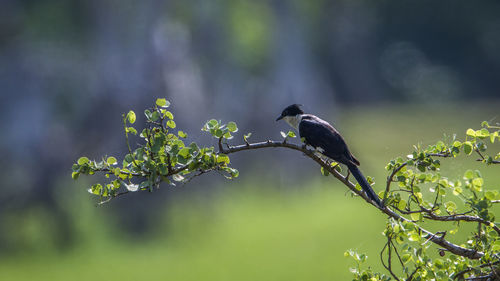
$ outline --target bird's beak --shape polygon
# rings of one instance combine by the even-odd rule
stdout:
[[[277,121],[281,120],[282,118],[283,120],[283,116],[279,116],[276,120]]]

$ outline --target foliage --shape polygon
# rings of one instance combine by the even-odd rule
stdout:
[[[461,178],[451,178],[441,174],[442,159],[448,158],[452,161],[458,157],[476,155],[480,158],[474,159],[487,165],[500,164],[500,154],[487,154],[488,145],[500,140],[500,127],[483,122],[481,130],[467,129],[465,139],[461,140],[454,136],[427,147],[415,146],[414,151],[405,158],[399,157],[387,164],[388,175],[385,191],[379,192],[385,206],[379,210],[389,216],[383,234],[387,241],[380,254],[382,264],[389,274],[383,274],[361,267],[368,257],[364,254],[359,254],[351,250],[346,252],[345,256],[354,258],[357,266],[351,269],[355,280],[443,280],[454,279],[495,278],[500,264],[500,229],[495,221],[495,215],[492,209],[494,204],[500,203],[500,193],[490,188],[479,170],[467,170]],[[297,137],[293,132],[280,132],[284,140],[249,143],[250,133],[243,136],[244,145],[231,146],[228,142],[238,130],[236,123],[230,122],[226,124],[214,119],[208,121],[201,129],[218,139],[218,148],[200,146],[194,142],[187,146],[182,141],[188,135],[182,131],[172,132],[176,127],[172,113],[167,110],[169,102],[164,99],[158,99],[153,107],[145,110],[147,128],[143,129],[139,135],[143,142],[133,152],[129,143],[129,134],[137,135],[137,130],[132,126],[137,118],[133,111],[123,115],[123,124],[129,153],[125,155],[120,168],[116,157],[105,157],[99,162],[81,156],[74,165],[72,177],[76,180],[81,173],[91,175],[101,172],[110,180],[107,184],[95,183],[88,191],[100,197],[103,203],[124,193],[146,190],[152,191],[163,182],[171,184],[177,182],[184,183],[197,176],[212,171],[220,172],[228,178],[238,177],[238,171],[230,166],[229,154],[245,150],[280,147],[301,151],[320,165],[323,176],[333,175],[352,191],[368,202],[373,203],[349,179],[341,174],[338,164],[330,162],[305,146],[288,143],[289,139]],[[468,224],[474,224],[473,230],[466,241],[455,245],[447,239],[459,231],[468,231]],[[438,221],[441,231],[434,233],[423,228],[430,221]]]
[[[496,190],[491,190],[492,184],[487,185],[479,170],[466,170],[462,178],[451,178],[441,174],[440,168],[443,163],[440,158],[456,159],[462,154],[470,157],[475,154],[479,158],[472,161],[479,161],[488,165],[499,164],[500,153],[487,155],[487,145],[499,140],[500,127],[483,122],[480,130],[468,129],[464,140],[457,139],[456,135],[448,139],[439,141],[435,144],[427,147],[415,146],[413,152],[404,159],[400,157],[391,161],[386,167],[390,174],[384,194],[385,203],[399,214],[409,216],[409,220],[399,220],[393,217],[389,218],[383,234],[388,240],[381,253],[382,264],[396,280],[440,280],[472,278],[488,276],[492,278],[496,276],[500,259],[500,230],[495,220],[495,215],[492,210],[493,205],[500,202],[500,193]],[[436,233],[441,239],[448,238],[463,229],[468,229],[465,224],[474,224],[473,230],[466,241],[459,246],[465,249],[454,253],[442,248],[432,249],[429,236],[422,232],[421,226],[428,221],[440,221],[439,227],[443,230]],[[369,269],[360,269],[359,264],[364,261],[363,256],[356,253],[350,253],[358,265],[353,272],[356,280],[384,280],[383,275],[376,274]],[[397,271],[394,264],[400,267]],[[452,161],[445,164],[452,165]]]
[[[131,111],[123,115],[123,124],[128,150],[121,163],[114,157],[105,157],[100,161],[90,160],[86,157],[80,157],[72,168],[72,178],[77,179],[81,174],[88,175],[93,175],[99,172],[104,173],[105,177],[110,179],[108,183],[96,183],[90,187],[89,192],[100,197],[103,203],[115,197],[126,193],[146,190],[151,192],[163,182],[173,185],[177,183],[184,183],[195,177],[210,171],[218,171],[228,178],[238,177],[238,171],[229,166],[230,160],[227,155],[216,153],[214,147],[203,147],[193,142],[187,145],[183,141],[188,135],[179,129],[175,134],[176,124],[172,113],[166,109],[171,105],[164,99],[157,99],[154,107],[144,110],[147,126],[139,133],[133,125],[136,120],[136,113]],[[234,121],[224,125],[219,121],[212,119],[206,123],[202,129],[223,140],[231,139],[233,133],[238,130]],[[138,135],[143,141],[132,151],[129,141],[129,134]]]

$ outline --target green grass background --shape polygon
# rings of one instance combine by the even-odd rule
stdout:
[[[106,215],[106,207],[95,208],[88,196],[73,192],[76,186],[84,183],[61,180],[61,202],[70,213],[77,228],[77,246],[68,251],[59,252],[50,245],[51,226],[49,218],[35,208],[25,214],[11,234],[20,236],[19,243],[33,244],[32,251],[0,258],[0,280],[351,280],[348,268],[354,263],[343,256],[344,250],[353,249],[369,254],[367,265],[380,270],[378,254],[384,243],[383,233],[386,217],[360,200],[346,194],[346,189],[332,178],[322,178],[318,170],[317,177],[311,178],[306,186],[297,187],[285,192],[270,187],[274,182],[250,182],[248,177],[230,182],[215,199],[208,201],[201,196],[181,199],[163,210],[153,210],[160,214],[155,232],[143,239],[130,239],[115,229],[113,219]],[[484,104],[466,104],[435,107],[415,106],[375,106],[371,108],[350,108],[335,114],[335,124],[345,136],[356,155],[362,155],[362,170],[376,179],[376,191],[383,189],[386,173],[384,166],[390,159],[408,154],[415,143],[430,144],[442,138],[444,134],[457,133],[461,139],[469,127],[478,128],[481,121],[497,117],[499,102]],[[500,167],[480,165],[469,158],[461,158],[456,161],[443,160],[443,173],[459,177],[467,168],[481,169],[488,189],[500,189]],[[468,232],[464,231],[450,238],[458,243]],[[431,224],[430,229],[452,228],[439,224]],[[497,153],[500,149],[497,144],[490,148]]]

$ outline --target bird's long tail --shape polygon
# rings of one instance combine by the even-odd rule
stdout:
[[[351,172],[366,194],[371,200],[375,201],[380,208],[384,208],[383,207],[382,203],[379,198],[371,187],[370,185],[357,166],[356,166],[352,164],[348,165],[349,172]]]

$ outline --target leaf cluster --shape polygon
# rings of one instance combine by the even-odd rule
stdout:
[[[184,183],[199,175],[212,171],[219,172],[228,178],[238,177],[238,171],[230,166],[230,159],[227,155],[217,153],[214,147],[200,146],[194,142],[187,144],[185,141],[188,136],[185,132],[176,129],[173,113],[167,109],[171,104],[165,99],[157,99],[154,106],[144,111],[147,126],[139,132],[134,126],[137,116],[133,110],[123,115],[123,125],[128,152],[120,163],[115,157],[104,158],[100,161],[92,160],[86,157],[79,158],[72,168],[72,177],[77,180],[80,175],[93,175],[97,173],[102,173],[110,180],[106,183],[95,183],[90,187],[89,192],[100,197],[105,202],[112,198],[125,193],[145,190],[152,191],[163,182],[173,185],[177,183]],[[210,120],[204,125],[203,129],[222,139],[231,139],[231,133],[238,131],[234,121],[224,125],[215,120]],[[140,139],[140,143],[132,150],[129,140],[129,135],[137,135]]]
[[[488,164],[498,164],[499,154],[488,155],[488,145],[500,140],[500,128],[483,122],[481,130],[467,129],[464,140],[460,140],[455,136],[438,142],[425,148],[415,145],[412,154],[391,160],[386,167],[389,174],[385,191],[381,192],[384,202],[406,219],[389,218],[383,234],[388,240],[380,255],[382,263],[395,280],[444,280],[496,276],[500,260],[500,229],[495,221],[495,215],[492,209],[495,203],[499,203],[500,193],[493,189],[492,183],[487,183],[479,170],[466,170],[460,178],[453,178],[443,175],[440,168],[444,164],[452,163],[460,154],[470,158],[474,154],[478,157],[472,160]],[[436,238],[442,241],[457,233],[466,224],[473,224],[474,231],[458,246],[455,254],[445,249],[432,247],[430,240]],[[384,280],[381,274],[359,268],[354,272],[356,280]],[[432,237],[422,231],[421,225],[429,221],[439,221],[442,229]],[[442,161],[445,157],[451,160],[446,162]],[[470,253],[477,253],[472,257]],[[357,257],[351,253],[350,257]],[[355,258],[358,265],[360,261]]]

